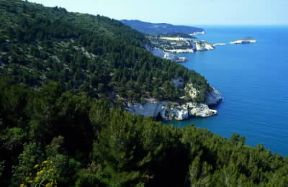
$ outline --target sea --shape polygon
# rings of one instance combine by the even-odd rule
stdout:
[[[205,77],[211,85],[219,90],[224,98],[222,103],[217,107],[218,115],[208,118],[195,118],[185,121],[176,121],[172,122],[175,126],[182,127],[193,124],[198,127],[207,129],[223,137],[228,138],[234,133],[244,136],[247,144],[253,146],[261,144],[274,153],[284,156],[288,156],[288,27],[274,26],[244,27],[204,27],[206,31],[205,35],[199,37],[199,39],[208,41],[214,43],[225,43],[228,45],[222,46],[217,46],[215,50],[190,54],[180,54],[188,58],[188,62],[182,64],[183,66],[196,71]],[[245,37],[254,37],[258,42],[254,44],[238,45],[228,44],[230,42]]]

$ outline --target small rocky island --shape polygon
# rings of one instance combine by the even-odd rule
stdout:
[[[256,39],[255,39],[251,37],[247,37],[242,39],[241,39],[230,42],[230,44],[247,44],[256,43]]]

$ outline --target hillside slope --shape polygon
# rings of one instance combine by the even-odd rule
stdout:
[[[175,25],[164,23],[153,23],[145,22],[137,20],[121,20],[121,22],[129,26],[138,31],[146,34],[155,35],[174,34],[180,33],[183,34],[187,34],[187,35],[195,33],[203,32],[205,31],[201,28],[194,27],[188,26]]]
[[[89,15],[76,13],[70,13],[62,8],[46,8],[40,5],[33,4],[18,0],[0,0],[0,75],[13,78],[17,82],[21,82],[36,87],[50,80],[59,81],[66,90],[83,91],[96,98],[111,98],[114,100],[123,100],[140,101],[145,98],[150,98],[176,100],[184,95],[184,90],[171,84],[171,80],[178,77],[182,77],[186,83],[191,82],[200,92],[199,97],[195,100],[203,102],[205,94],[209,88],[207,81],[200,75],[181,66],[171,62],[162,60],[153,56],[145,50],[145,45],[148,42],[143,35],[135,31],[119,22],[106,17]]]

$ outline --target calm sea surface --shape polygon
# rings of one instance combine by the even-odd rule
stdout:
[[[182,65],[190,69],[193,69],[205,76],[209,83],[215,87],[222,93],[224,100],[217,108],[219,113],[217,116],[205,119],[192,119],[188,121],[174,122],[174,125],[182,127],[186,125],[194,124],[198,127],[202,128],[206,128],[215,133],[224,137],[230,137],[234,132],[246,137],[246,142],[250,145],[262,144],[267,148],[276,153],[286,156],[288,155],[288,27],[238,27],[228,28],[222,27],[214,28],[210,27],[206,28],[207,34],[199,38],[215,43],[220,42],[228,42],[245,37],[250,36],[256,38],[258,43],[249,45],[233,45],[219,46],[213,51],[194,53],[196,54],[184,54],[190,61]]]

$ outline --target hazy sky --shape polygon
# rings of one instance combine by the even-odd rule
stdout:
[[[177,24],[198,25],[281,25],[288,25],[288,0],[140,0],[62,0],[29,0],[32,2],[36,2],[48,6],[60,6],[65,8],[70,11],[74,11],[78,12],[103,15],[117,19],[138,19],[153,22],[164,22]]]

